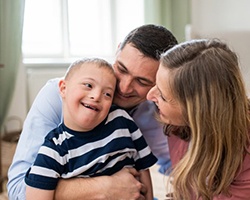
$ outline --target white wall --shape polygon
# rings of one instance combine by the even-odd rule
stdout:
[[[16,116],[20,118],[23,122],[25,119],[29,109],[34,99],[39,91],[49,79],[57,77],[62,77],[66,71],[66,70],[70,63],[51,64],[33,64],[35,65],[30,64],[25,66],[24,65],[20,66],[16,84],[14,94],[8,114],[7,119],[5,126],[7,130],[18,130],[20,127],[19,123],[18,123],[13,120],[9,120],[12,116]]]
[[[231,48],[238,54],[243,76],[246,84],[248,95],[250,95],[250,57],[249,53],[250,43],[250,14],[249,10],[250,6],[250,1],[248,0],[192,0],[192,5],[191,28],[189,37],[194,38],[199,38],[214,37],[219,38],[224,41],[228,43]]]
[[[192,4],[191,6],[192,12],[191,16],[192,24],[196,30],[202,33],[217,31],[248,30],[250,30],[250,14],[249,10],[250,6],[250,0],[192,0]]]
[[[30,108],[38,92],[44,85],[48,80],[57,77],[61,77],[65,74],[66,70],[66,68],[62,67],[50,68],[46,67],[40,68],[35,68],[28,68],[27,71],[27,107]]]

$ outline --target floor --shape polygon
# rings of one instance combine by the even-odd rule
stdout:
[[[3,184],[3,193],[0,193],[0,200],[8,200],[8,198],[6,190],[6,180]]]
[[[153,185],[154,195],[155,199],[159,200],[163,200],[167,198],[165,196],[167,192],[167,187],[165,186],[167,181],[168,177],[163,175],[158,172],[158,167],[159,166],[155,165],[154,166],[150,168],[151,176]],[[0,194],[0,200],[8,200],[7,194],[6,192],[6,188],[4,188],[4,192]]]
[[[171,191],[171,188],[169,187],[167,187],[168,176],[164,176],[164,175],[158,172],[158,167],[159,166],[155,165],[150,168],[151,175],[153,186],[153,190],[155,199],[159,200],[163,200],[166,199],[166,194]]]

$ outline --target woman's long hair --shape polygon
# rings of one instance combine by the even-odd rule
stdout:
[[[186,154],[174,168],[172,173],[173,179],[174,200],[184,200],[195,199],[210,200],[212,197],[220,194],[229,195],[229,187],[236,175],[241,168],[244,157],[248,153],[246,150],[249,145],[249,103],[239,66],[237,56],[226,44],[216,39],[204,39],[191,41],[178,45],[161,55],[161,65],[167,68],[171,74],[170,79],[167,84],[169,84],[174,97],[182,105],[183,113],[189,128],[182,128],[168,126],[168,130],[176,130],[166,134],[175,134],[182,138],[189,141],[189,147]]]

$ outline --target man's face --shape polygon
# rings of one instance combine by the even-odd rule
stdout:
[[[137,105],[146,100],[146,96],[149,90],[155,85],[156,75],[159,65],[159,61],[153,59],[145,56],[137,49],[130,44],[126,44],[126,45],[123,49],[118,51],[116,55],[116,59],[114,65],[113,64],[114,69],[117,79],[117,87],[116,93],[114,99],[114,103],[126,109],[132,108]]]

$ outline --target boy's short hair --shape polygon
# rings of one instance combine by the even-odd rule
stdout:
[[[82,58],[80,59],[79,59],[73,62],[68,68],[66,72],[64,77],[66,78],[64,79],[68,79],[75,70],[80,68],[82,65],[92,63],[90,64],[94,64],[99,67],[104,67],[110,71],[111,73],[115,75],[114,72],[114,71],[111,64],[105,60],[100,58]]]

